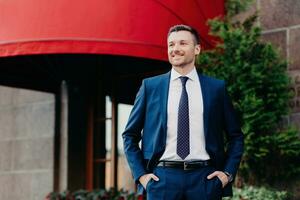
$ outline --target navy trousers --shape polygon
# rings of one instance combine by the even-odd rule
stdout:
[[[222,184],[220,180],[216,177],[212,179],[208,180],[207,176],[216,170],[212,167],[208,166],[209,167],[205,167],[193,170],[187,170],[185,171],[181,169],[162,167],[156,167],[153,173],[159,177],[159,181],[155,181],[152,179],[148,182],[146,188],[147,196],[147,200],[222,200]]]

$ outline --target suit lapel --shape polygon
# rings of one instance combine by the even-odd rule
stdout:
[[[166,134],[167,128],[167,111],[168,95],[169,89],[170,75],[170,71],[162,76],[160,84],[160,90],[161,106],[162,122],[163,126],[164,134]],[[209,115],[208,117],[209,112],[208,111],[210,100],[209,83],[208,85],[206,80],[205,82],[205,76],[202,75],[198,73],[201,88],[203,103],[203,113],[204,129],[205,137],[207,133],[208,123]]]
[[[161,107],[162,120],[163,128],[164,135],[166,136],[167,128],[167,112],[168,96],[169,90],[170,74],[171,74],[169,70],[169,72],[164,74],[163,75],[161,79],[160,86],[161,87],[160,89]]]
[[[156,145],[154,156],[149,161],[147,165],[147,169],[152,169],[158,161],[159,159],[162,155],[164,151],[166,142],[167,130],[167,108],[168,98],[169,86],[170,76],[170,72],[167,73],[162,75],[160,80],[158,82],[157,88],[159,92],[160,100],[161,122],[162,130],[161,134],[162,138],[159,138],[158,142],[157,140],[156,142],[157,147]]]
[[[167,133],[167,114],[168,96],[169,88],[170,76],[170,72],[167,73],[162,75],[159,86],[160,86],[161,111],[162,117],[163,131],[165,137]],[[205,79],[205,76],[202,75],[198,73],[201,88],[203,103],[203,114],[204,132],[206,139],[207,137],[208,124],[209,114],[209,109],[208,111],[210,100],[210,90],[209,85]]]
[[[204,132],[205,138],[207,138],[208,122],[209,116],[209,109],[208,111],[210,101],[210,97],[209,84],[208,85],[206,80],[205,82],[205,76],[202,75],[198,73],[200,82],[202,95],[203,103],[203,114]]]

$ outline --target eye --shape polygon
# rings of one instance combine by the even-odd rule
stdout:
[[[172,47],[175,45],[172,43],[171,43],[167,46]]]
[[[180,44],[184,46],[188,44],[188,43],[184,41],[183,40]]]

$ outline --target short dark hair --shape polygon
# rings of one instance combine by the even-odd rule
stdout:
[[[179,25],[172,26],[169,30],[168,34],[168,38],[169,36],[172,32],[184,31],[187,31],[191,33],[194,37],[195,41],[196,44],[200,44],[200,37],[197,31],[197,30],[190,26],[181,24]]]

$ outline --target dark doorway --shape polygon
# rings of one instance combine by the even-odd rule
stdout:
[[[49,92],[56,94],[56,101],[59,102],[61,97],[60,93],[62,80],[66,83],[68,90],[68,151],[68,189],[73,191],[82,188],[91,189],[105,187],[105,167],[107,162],[110,162],[111,170],[111,187],[117,187],[117,158],[118,154],[117,143],[117,129],[118,107],[118,103],[132,104],[142,79],[149,76],[160,74],[169,70],[170,66],[167,62],[131,57],[104,55],[70,54],[52,54],[50,55],[41,55],[21,56],[0,58],[0,65],[1,69],[0,78],[0,84],[3,85]],[[54,154],[55,152],[54,180],[55,184],[54,189],[57,190],[59,182],[59,174],[57,171],[59,164],[59,141],[55,142]],[[110,158],[107,157],[106,141],[105,134],[106,126],[108,119],[111,123],[111,147]],[[111,116],[107,116],[105,108],[106,98],[109,98],[112,103],[111,110]],[[60,115],[56,114],[55,134],[59,135],[60,125]],[[56,113],[60,112],[61,107],[57,104],[56,109]],[[55,137],[55,140],[59,140],[59,137]]]

